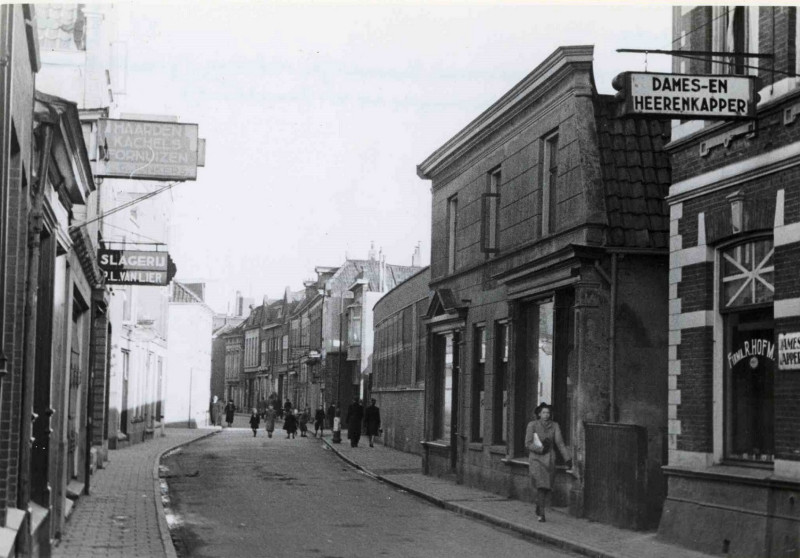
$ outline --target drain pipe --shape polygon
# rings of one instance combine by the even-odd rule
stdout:
[[[615,356],[616,350],[616,318],[618,275],[618,253],[611,253],[611,259],[610,305],[609,328],[609,407],[609,418],[612,423],[617,422],[616,409],[616,381]]]

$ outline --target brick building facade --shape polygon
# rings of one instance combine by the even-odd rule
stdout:
[[[671,177],[668,158],[661,148],[669,137],[668,123],[613,118],[614,99],[595,92],[592,71],[592,47],[561,47],[481,115],[418,166],[419,177],[432,180],[431,302],[426,317],[430,337],[426,384],[423,468],[428,475],[455,475],[459,481],[519,499],[532,499],[524,435],[538,402],[551,403],[577,468],[572,473],[559,465],[553,497],[556,506],[569,506],[572,514],[613,521],[592,511],[604,502],[586,481],[590,468],[602,462],[589,463],[590,441],[584,425],[599,422],[604,432],[623,432],[606,426],[610,423],[636,424],[644,445],[630,460],[646,472],[640,494],[631,503],[640,510],[632,525],[638,527],[656,524],[663,498],[666,410],[668,216],[665,200]],[[613,450],[599,443],[600,452]],[[620,474],[608,467],[603,474]]]
[[[791,365],[792,341],[800,330],[800,146],[797,11],[796,7],[674,7],[672,35],[681,49],[731,52],[730,56],[690,60],[674,57],[675,72],[749,75],[757,78],[759,100],[756,120],[743,122],[675,121],[669,151],[674,171],[670,195],[669,463],[665,470],[670,485],[659,532],[663,537],[700,550],[734,556],[796,556],[800,537],[800,510],[794,502],[800,497],[800,372]],[[771,54],[772,58],[749,58],[742,53]]]
[[[422,448],[419,442],[423,439],[425,374],[427,363],[427,330],[423,320],[429,306],[430,292],[430,268],[426,267],[392,289],[375,304],[373,310],[374,332],[374,344],[372,352],[372,366],[371,396],[376,399],[381,412],[383,434],[381,442],[392,448],[421,455]]]

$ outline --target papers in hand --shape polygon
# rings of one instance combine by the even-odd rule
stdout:
[[[543,450],[544,446],[537,433],[534,433],[533,441],[533,445],[534,451],[539,452]]]

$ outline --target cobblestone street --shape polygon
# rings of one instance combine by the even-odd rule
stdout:
[[[402,557],[479,556],[535,556],[544,558],[570,556],[563,552],[529,542],[512,533],[442,510],[358,472],[340,460],[318,440],[300,438],[288,440],[281,429],[269,440],[262,428],[255,439],[247,428],[226,429],[217,436],[187,446],[163,459],[168,479],[171,508],[179,526],[173,535],[179,555],[197,557],[248,556]]]

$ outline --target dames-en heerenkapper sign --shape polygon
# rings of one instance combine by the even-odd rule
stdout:
[[[637,72],[625,72],[614,78],[613,86],[625,95],[621,115],[658,117],[662,118],[720,120],[752,119],[756,117],[756,102],[755,77],[719,75],[692,75]]]
[[[155,180],[195,180],[197,176],[198,158],[198,125],[155,121],[122,120],[100,119],[98,123],[98,143],[100,149],[95,176]]]
[[[100,249],[98,253],[98,261],[100,268],[104,275],[106,284],[115,285],[147,285],[164,286],[169,283],[170,258],[167,252],[130,250]]]
[[[800,370],[800,332],[792,332],[779,334],[778,341],[778,365],[780,370]]]

